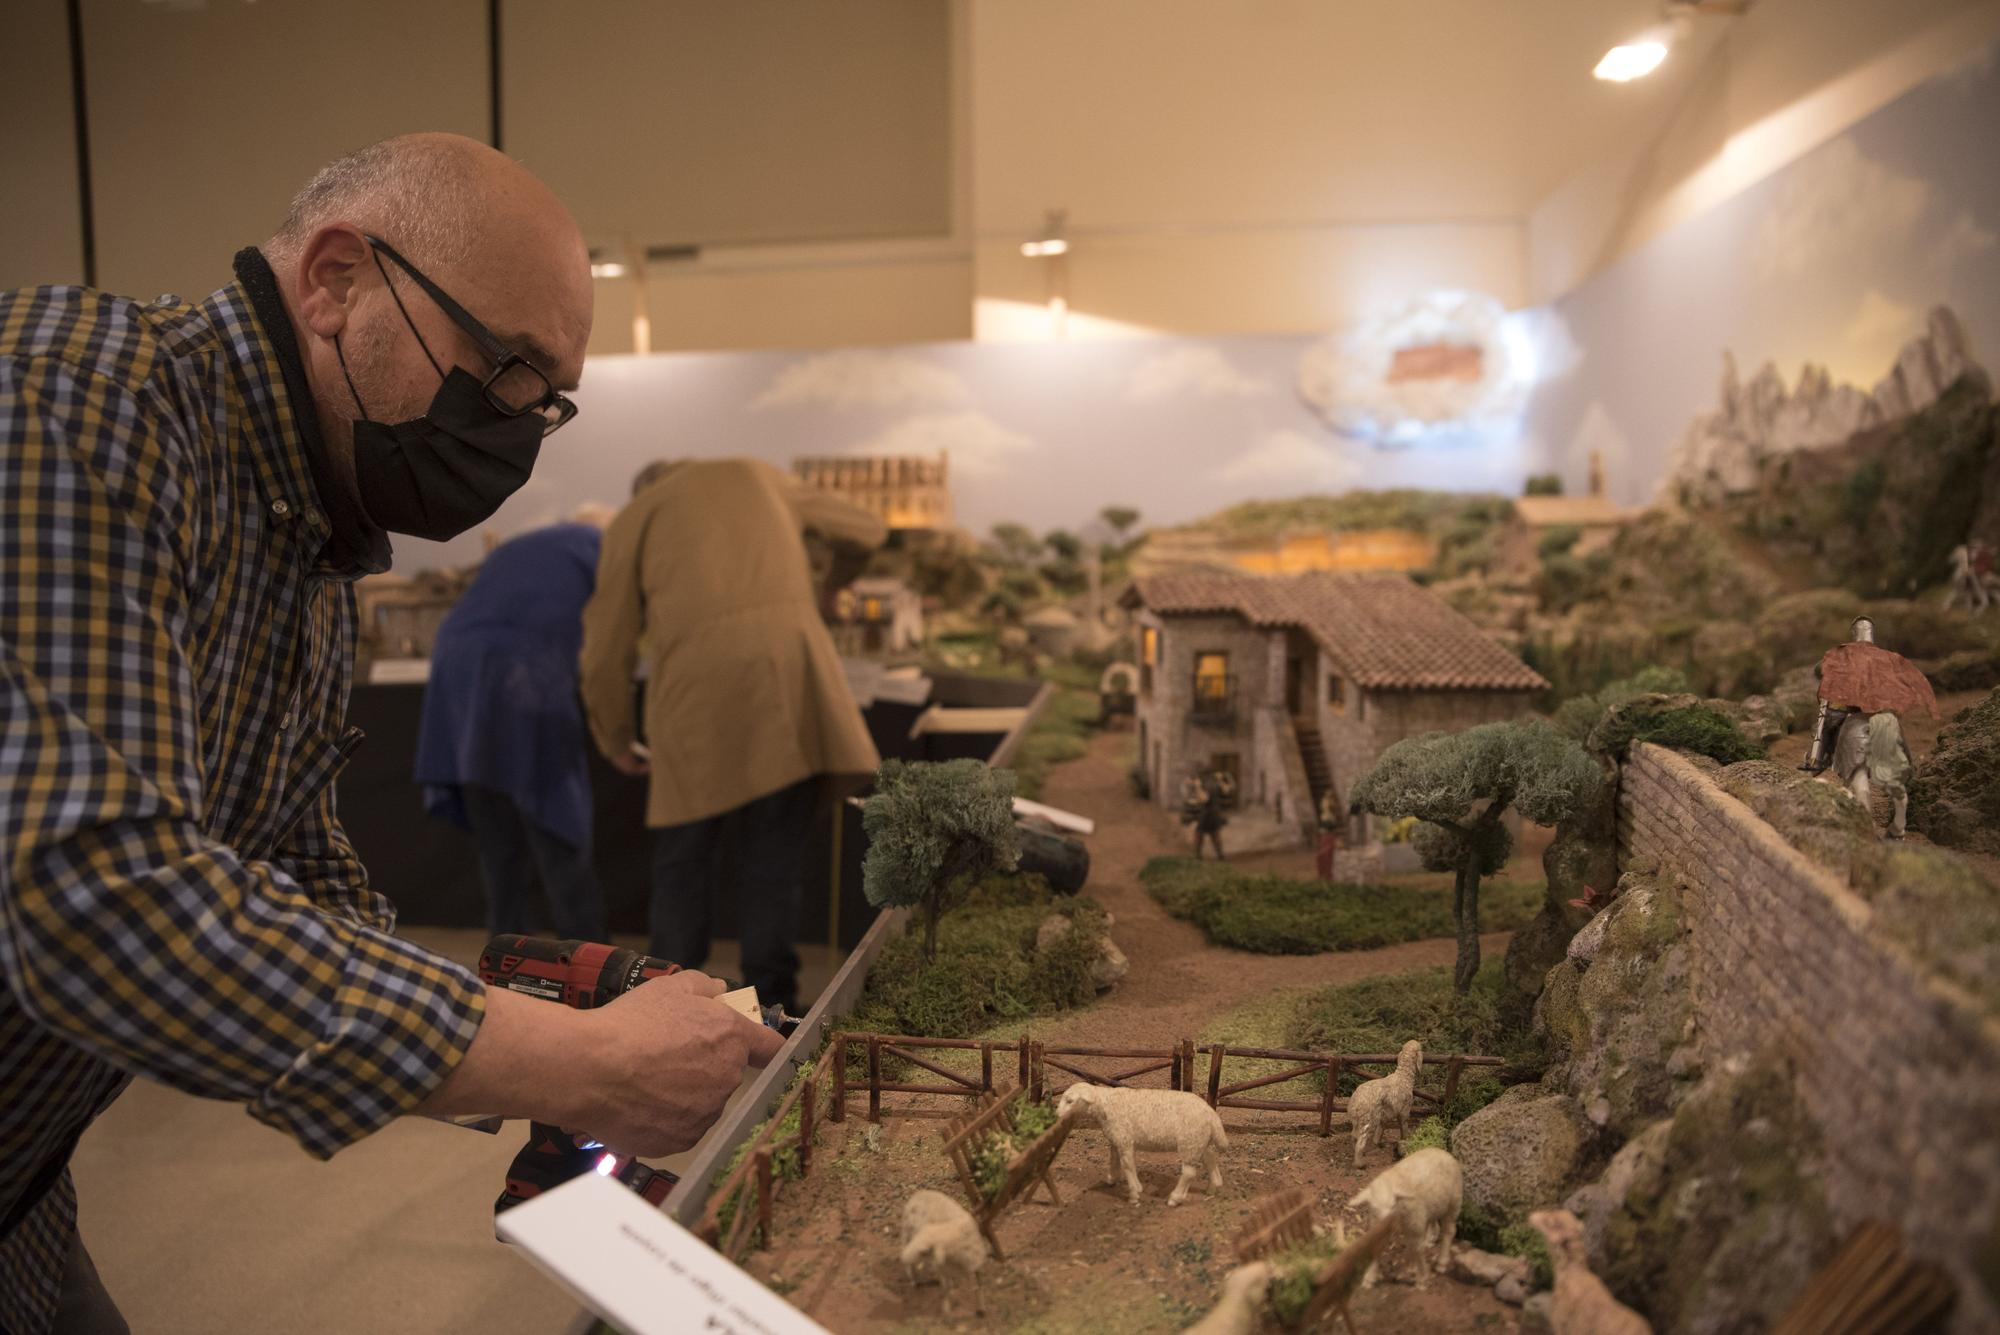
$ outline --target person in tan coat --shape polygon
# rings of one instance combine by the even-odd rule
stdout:
[[[635,482],[635,496],[606,531],[594,595],[584,610],[581,689],[593,739],[610,762],[629,773],[651,773],[647,824],[655,830],[650,953],[697,969],[709,953],[712,895],[733,892],[741,921],[744,976],[764,1002],[795,1006],[802,851],[816,807],[820,776],[872,774],[880,761],[821,616],[818,600],[858,573],[887,532],[875,515],[803,486],[770,464],[744,458],[649,465]],[[650,761],[635,753],[634,675],[645,659],[644,721]],[[735,827],[734,886],[718,885],[718,855],[727,824]],[[826,590],[816,588],[807,538],[833,557]]]

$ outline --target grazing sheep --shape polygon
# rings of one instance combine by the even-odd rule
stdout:
[[[1101,1125],[1110,1144],[1111,1160],[1106,1182],[1115,1185],[1122,1173],[1130,1200],[1136,1204],[1142,1195],[1134,1158],[1136,1150],[1171,1150],[1178,1153],[1181,1165],[1180,1179],[1167,1201],[1170,1206],[1182,1203],[1200,1167],[1207,1167],[1212,1187],[1222,1186],[1218,1151],[1227,1148],[1227,1138],[1220,1117],[1199,1094],[1183,1091],[1103,1087],[1080,1083],[1066,1089],[1057,1104],[1058,1116],[1076,1113]]]
[[[910,1196],[903,1211],[902,1246],[900,1258],[913,1283],[933,1279],[945,1286],[944,1302],[950,1304],[950,1278],[953,1271],[961,1271],[971,1276],[978,1308],[978,1272],[989,1256],[988,1244],[970,1213],[951,1198],[935,1190],[919,1190]]]
[[[1364,1209],[1371,1224],[1388,1216],[1397,1219],[1397,1231],[1412,1244],[1416,1286],[1425,1286],[1432,1268],[1430,1242],[1434,1230],[1439,1236],[1436,1250],[1437,1268],[1448,1266],[1462,1201],[1462,1175],[1458,1162],[1447,1150],[1425,1147],[1379,1173],[1348,1205]],[[1363,1280],[1364,1286],[1375,1283],[1378,1268],[1372,1264]]]
[[[1367,1081],[1358,1086],[1349,1100],[1349,1111],[1354,1133],[1354,1161],[1357,1168],[1370,1148],[1383,1143],[1383,1131],[1392,1119],[1398,1128],[1398,1142],[1406,1134],[1417,1072],[1422,1064],[1422,1044],[1414,1039],[1405,1043],[1399,1053],[1395,1071],[1387,1076]]]
[[[1651,1325],[1641,1316],[1617,1301],[1588,1267],[1582,1223],[1569,1210],[1546,1210],[1532,1213],[1527,1221],[1545,1237],[1555,1273],[1551,1325],[1554,1335],[1651,1335]]]
[[[1184,1335],[1251,1335],[1258,1327],[1275,1275],[1274,1267],[1267,1261],[1257,1261],[1232,1269],[1224,1278],[1221,1297],[1204,1317],[1185,1330]]]

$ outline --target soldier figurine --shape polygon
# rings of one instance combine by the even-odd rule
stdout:
[[[1819,667],[1819,711],[1812,745],[1802,770],[1819,774],[1830,768],[1865,806],[1870,801],[1873,784],[1879,784],[1892,801],[1891,837],[1902,838],[1907,807],[1906,782],[1912,763],[1902,734],[1901,713],[1922,707],[1935,719],[1938,712],[1933,688],[1923,674],[1903,656],[1875,645],[1873,620],[1862,614],[1851,625],[1851,641],[1827,651]]]

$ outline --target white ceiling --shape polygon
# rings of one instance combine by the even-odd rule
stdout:
[[[1521,217],[1561,180],[1670,104],[1726,25],[1706,18],[1657,76],[1623,86],[1598,82],[1590,70],[1607,48],[1660,19],[1650,0],[1006,0],[974,0],[975,202],[981,233],[1011,232],[1052,204],[1067,205],[1077,230]]]

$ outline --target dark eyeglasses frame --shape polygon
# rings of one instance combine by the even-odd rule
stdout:
[[[377,236],[363,234],[376,253],[379,268],[383,254],[396,263],[475,344],[495,366],[482,383],[482,394],[496,410],[513,417],[536,411],[544,418],[544,437],[554,433],[576,416],[578,406],[565,395],[555,390],[539,367],[509,347],[389,244]],[[493,390],[498,379],[517,366],[524,368],[542,382],[544,393],[531,402],[517,407],[509,404]],[[392,283],[388,283],[390,293],[415,333],[416,328]],[[445,374],[418,333],[418,342],[441,376]]]

